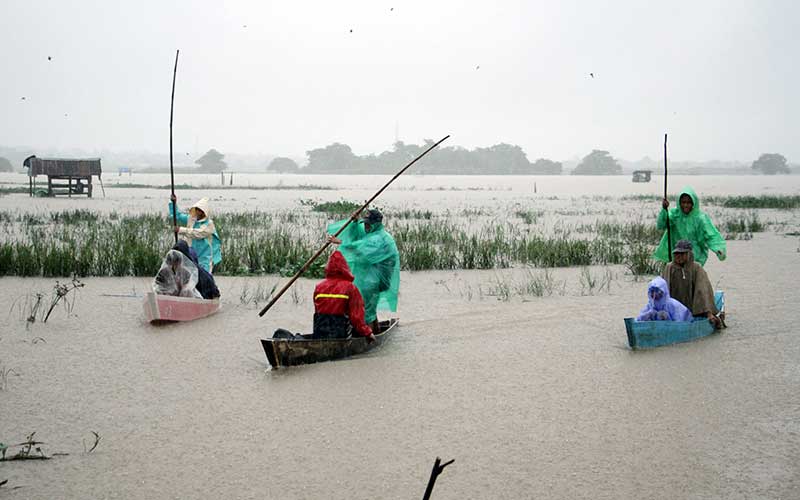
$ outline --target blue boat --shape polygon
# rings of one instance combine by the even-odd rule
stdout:
[[[696,318],[692,321],[637,321],[633,318],[624,318],[630,348],[634,350],[651,348],[694,340],[698,338],[705,337],[715,332],[714,326],[705,318]],[[720,291],[715,291],[715,303],[719,312],[724,312],[724,293]]]

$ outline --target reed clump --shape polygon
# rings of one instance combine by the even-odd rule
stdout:
[[[756,212],[752,212],[748,214],[735,216],[735,217],[724,220],[724,230],[729,233],[742,233],[763,232],[766,228],[766,224],[761,222]]]
[[[788,210],[800,208],[800,195],[762,195],[758,196],[743,196],[709,197],[704,200],[710,204],[719,205],[728,208],[769,209],[777,209]]]
[[[337,200],[339,201],[315,203],[312,207],[312,210],[316,212],[323,212],[330,215],[349,215],[353,213],[363,205],[345,200]]]

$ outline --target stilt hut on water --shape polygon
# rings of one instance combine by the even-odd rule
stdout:
[[[30,196],[34,195],[36,180],[37,175],[47,175],[47,196],[66,195],[70,197],[74,195],[86,195],[91,199],[93,190],[91,177],[96,175],[101,182],[101,162],[100,158],[82,159],[37,158],[34,154],[24,160],[23,165],[28,168]]]

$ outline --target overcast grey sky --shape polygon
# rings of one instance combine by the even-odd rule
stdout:
[[[364,1],[135,1],[0,0],[0,145],[167,152],[170,90],[175,49],[180,49],[174,123],[175,151],[192,153],[214,147],[224,152],[303,155],[305,150],[344,141],[359,155],[391,149],[397,126],[401,141],[416,143],[452,134],[448,144],[471,148],[503,142],[522,145],[531,160],[541,157],[566,160],[600,147],[623,159],[660,158],[663,133],[670,133],[670,157],[678,159],[752,160],[763,152],[780,152],[792,161],[800,161],[800,34],[800,2],[786,1],[457,1],[376,0]]]

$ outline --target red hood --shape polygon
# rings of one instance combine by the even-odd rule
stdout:
[[[354,278],[344,257],[340,251],[336,250],[331,255],[325,269],[325,274],[326,278],[340,279],[352,282]]]

